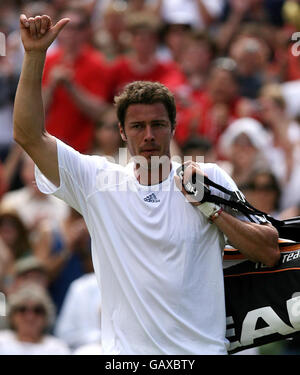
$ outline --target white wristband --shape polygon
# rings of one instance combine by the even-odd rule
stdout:
[[[211,216],[212,216],[217,212],[219,211],[221,207],[216,204],[212,202],[205,202],[197,206],[197,207],[209,220]]]

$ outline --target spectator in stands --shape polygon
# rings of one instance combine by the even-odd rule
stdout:
[[[206,32],[190,31],[188,37],[185,38],[184,44],[180,48],[183,55],[178,62],[182,75],[178,75],[178,73],[174,76],[170,74],[165,81],[166,85],[172,90],[176,97],[178,110],[180,112],[181,107],[190,106],[192,102],[200,96],[206,87],[206,83],[212,61],[216,55],[216,49],[212,38]]]
[[[0,162],[0,202],[5,192],[19,188],[22,183],[21,181],[18,181],[19,177],[20,167],[21,162],[23,153],[22,149],[16,144],[13,144],[10,149],[3,163]]]
[[[175,137],[180,146],[186,139],[195,134],[207,137],[216,146],[220,136],[231,122],[235,119],[239,117],[239,107],[242,103],[242,99],[238,94],[238,85],[236,71],[236,65],[235,61],[229,58],[217,58],[211,66],[207,82],[206,88],[200,96],[195,99],[192,106],[186,108],[186,110],[180,112]]]
[[[188,41],[190,33],[192,29],[191,25],[187,23],[177,23],[167,23],[163,25],[162,30],[162,38],[163,44],[159,46],[159,50],[158,53],[160,58],[164,60],[173,60],[178,63],[184,58],[186,45]]]
[[[81,9],[69,9],[62,12],[58,17],[69,17],[72,21],[59,36],[57,49],[48,55],[46,60],[43,81],[43,94],[46,111],[46,127],[48,131],[81,152],[85,152],[90,148],[94,129],[94,123],[105,107],[108,92],[107,75],[107,65],[102,55],[90,45],[91,37],[90,18]]]
[[[189,84],[193,91],[203,91],[206,85],[206,79],[209,73],[210,67],[217,53],[213,40],[208,34],[204,32],[194,31],[189,34],[185,51],[185,55],[180,62],[181,68]]]
[[[34,164],[27,154],[23,153],[23,157],[21,171],[21,178],[24,185],[22,188],[5,193],[0,203],[1,210],[12,210],[16,211],[26,226],[31,230],[36,231],[42,220],[48,219],[54,223],[57,223],[66,217],[68,210],[67,205],[58,199],[54,199],[41,194],[34,183]]]
[[[14,261],[13,255],[11,253],[8,247],[0,236],[0,290],[4,292],[5,292],[8,286],[8,285],[11,280],[7,280],[9,278],[11,279]],[[0,330],[2,325],[0,320],[0,322]],[[0,308],[1,310],[1,306],[0,304]]]
[[[280,211],[279,213],[280,203],[281,187],[276,177],[272,171],[268,169],[258,169],[253,171],[248,180],[245,184],[240,186],[241,191],[245,194],[246,199],[256,208],[274,217],[279,217]]]
[[[101,336],[101,330],[100,326],[101,320],[101,300],[99,288],[94,272],[90,272],[75,280],[71,283],[66,295],[61,311],[56,322],[54,333],[55,335],[67,343],[70,348],[74,350],[84,345],[93,344],[100,342]]]
[[[9,291],[10,293],[16,290],[26,283],[30,282],[38,285],[47,289],[49,281],[47,270],[45,266],[41,261],[41,260],[34,255],[29,255],[16,261],[14,265],[13,283]]]
[[[269,49],[265,42],[262,38],[243,36],[238,36],[233,42],[230,49],[230,56],[237,62],[237,76],[239,87],[239,95],[252,99],[256,99],[262,86],[265,84],[268,77],[267,72],[267,64],[270,53]]]
[[[154,4],[147,0],[127,0],[127,4],[126,11],[127,14],[131,14],[133,13],[138,14],[139,12],[143,13],[144,12],[150,13],[155,11],[156,9],[155,1]]]
[[[157,11],[161,16],[164,22],[169,23],[187,23],[198,29],[206,29],[214,24],[218,19],[221,16],[225,2],[224,0],[190,0],[192,1],[176,0],[171,1],[165,0],[157,0]]]
[[[47,270],[49,278],[49,291],[57,310],[57,315],[59,313],[67,291],[72,281],[80,277],[84,274],[92,271],[90,263],[91,252],[90,245],[90,237],[85,223],[81,215],[72,208],[69,208],[68,215],[59,225],[54,226],[48,221],[44,221],[39,233],[40,237],[35,246],[35,254],[42,262]]]
[[[12,57],[10,40],[9,37],[5,43],[5,56],[0,56],[0,125],[1,123],[0,132],[0,161],[4,161],[12,145],[13,141],[12,128],[12,124],[13,102],[19,76],[19,72],[16,68]],[[2,27],[1,20],[0,25],[0,32],[5,35],[9,35],[7,28]]]
[[[128,29],[131,35],[131,53],[125,56],[121,56],[117,58],[111,68],[111,98],[119,92],[127,83],[138,80],[155,81],[164,82],[168,74],[179,72],[176,64],[172,61],[164,62],[159,60],[157,55],[158,39],[158,35],[160,27],[160,20],[151,13],[139,13],[128,16],[127,21]]]
[[[130,37],[126,27],[125,17],[126,13],[126,5],[122,6],[119,1],[112,0],[106,7],[103,12],[102,19],[100,26],[96,27],[93,40],[95,45],[105,56],[109,60],[113,60],[118,57],[128,52],[130,48]]]
[[[61,340],[52,336],[45,332],[53,323],[55,315],[54,307],[50,298],[44,288],[36,284],[26,284],[8,296],[8,315],[7,317],[10,329],[0,331],[0,355],[66,355],[71,353],[66,344]]]
[[[7,189],[7,183],[5,177],[4,167],[2,163],[0,161],[0,201],[3,194]]]
[[[238,186],[242,185],[248,181],[249,177],[254,169],[263,166],[269,167],[270,163],[266,154],[270,153],[272,145],[270,136],[259,122],[251,118],[241,118],[231,123],[231,124],[221,136],[219,144],[219,154],[227,161],[227,165],[223,162],[222,166],[231,176]]]
[[[12,211],[0,211],[0,236],[3,241],[8,248],[12,255],[14,260],[19,259],[28,255],[32,252],[32,248],[29,237],[30,233],[28,229],[18,214]]]
[[[0,211],[0,264],[1,262],[0,271],[0,284],[5,291],[10,288],[13,280],[14,270],[14,263],[17,261],[26,257],[32,253],[32,245],[30,241],[30,232],[21,219],[18,214],[12,211]]]
[[[199,162],[211,163],[215,163],[216,161],[216,153],[214,148],[212,144],[208,139],[198,136],[190,138],[183,144],[182,149],[183,157],[187,157],[187,160],[191,160]],[[204,159],[199,159],[199,157],[201,157]]]
[[[103,114],[99,120],[96,124],[96,129],[95,129],[93,146],[90,152],[92,154],[100,155],[110,157],[110,160],[117,163],[119,162],[119,149],[123,147],[125,148],[124,143],[120,136],[117,118],[114,107],[110,106]]]
[[[298,123],[288,115],[287,110],[286,102],[283,96],[281,86],[274,84],[264,86],[259,97],[259,102],[261,106],[261,110],[259,114],[262,121],[272,135],[274,148],[273,161],[276,157],[276,175],[279,179],[283,189],[280,206],[282,210],[298,204],[300,198],[298,184],[300,173],[299,163],[300,157],[300,128]]]
[[[272,1],[274,0],[226,0],[226,5],[219,26],[218,34],[216,38],[220,51],[225,56],[228,52],[228,47],[235,36],[239,35],[240,27],[246,23],[255,23],[259,26],[271,25],[280,26],[282,25],[282,16],[281,18],[282,7],[284,0]]]
[[[74,350],[72,354],[75,355],[99,355],[103,354],[103,348],[99,340],[98,342],[97,342],[90,344],[83,345]]]

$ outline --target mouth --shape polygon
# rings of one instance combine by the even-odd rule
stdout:
[[[158,150],[160,149],[154,148],[149,149],[151,148],[147,149],[142,149],[140,152],[140,154],[147,155],[152,155],[160,151]]]

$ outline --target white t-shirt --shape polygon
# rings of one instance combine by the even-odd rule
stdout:
[[[97,343],[93,343],[95,344],[89,344],[78,347],[78,348],[71,353],[74,355],[102,355],[102,348],[101,344]]]
[[[50,335],[45,335],[41,342],[37,343],[22,342],[17,339],[14,331],[8,330],[0,331],[0,355],[67,355],[71,354],[70,350],[64,342],[59,339],[54,337]]]
[[[101,312],[100,308],[101,304],[101,297],[99,288],[96,277],[94,273],[89,273],[73,281],[70,286],[67,293],[61,310],[56,322],[54,333],[55,335],[67,343],[73,350],[80,346],[101,341],[101,331],[100,326],[101,318]]]
[[[55,187],[36,167],[36,178],[38,186],[44,193],[52,193],[64,200],[83,215],[91,235],[93,263],[101,291],[102,308],[101,321],[103,354],[179,354],[226,354],[224,285],[222,267],[222,253],[225,241],[224,236],[215,225],[210,224],[200,211],[187,202],[184,196],[176,187],[174,181],[174,171],[180,165],[175,162],[168,178],[159,185],[146,186],[140,185],[134,175],[133,163],[125,167],[108,162],[104,157],[83,155],[57,140],[60,181],[60,188]],[[232,179],[215,164],[201,164],[202,168],[209,178],[229,189],[237,189]],[[213,189],[213,194],[219,194]]]

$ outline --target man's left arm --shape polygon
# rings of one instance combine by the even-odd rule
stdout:
[[[278,233],[275,227],[270,224],[263,224],[263,225],[250,222],[245,222],[231,215],[224,211],[222,211],[214,220],[214,224],[225,234],[230,244],[237,249],[247,258],[255,262],[259,261],[268,266],[273,267],[278,261],[280,256],[280,252],[278,244]]]
[[[194,200],[185,190],[179,177],[177,175],[175,179],[177,186],[186,197],[189,202],[200,210],[202,214],[222,231],[227,238],[228,242],[237,249],[248,259],[255,262],[261,262],[267,266],[275,266],[278,261],[280,256],[280,252],[278,244],[278,234],[277,229],[268,223],[260,224],[244,221],[229,214],[213,203],[207,202],[202,203]],[[183,180],[184,184],[191,180],[192,175],[195,173],[200,175],[204,174],[199,165],[193,161],[184,162],[185,166]],[[237,189],[236,185],[227,174],[218,167],[215,171],[218,179],[221,179],[228,189],[233,190]],[[219,184],[222,181],[218,180]]]

